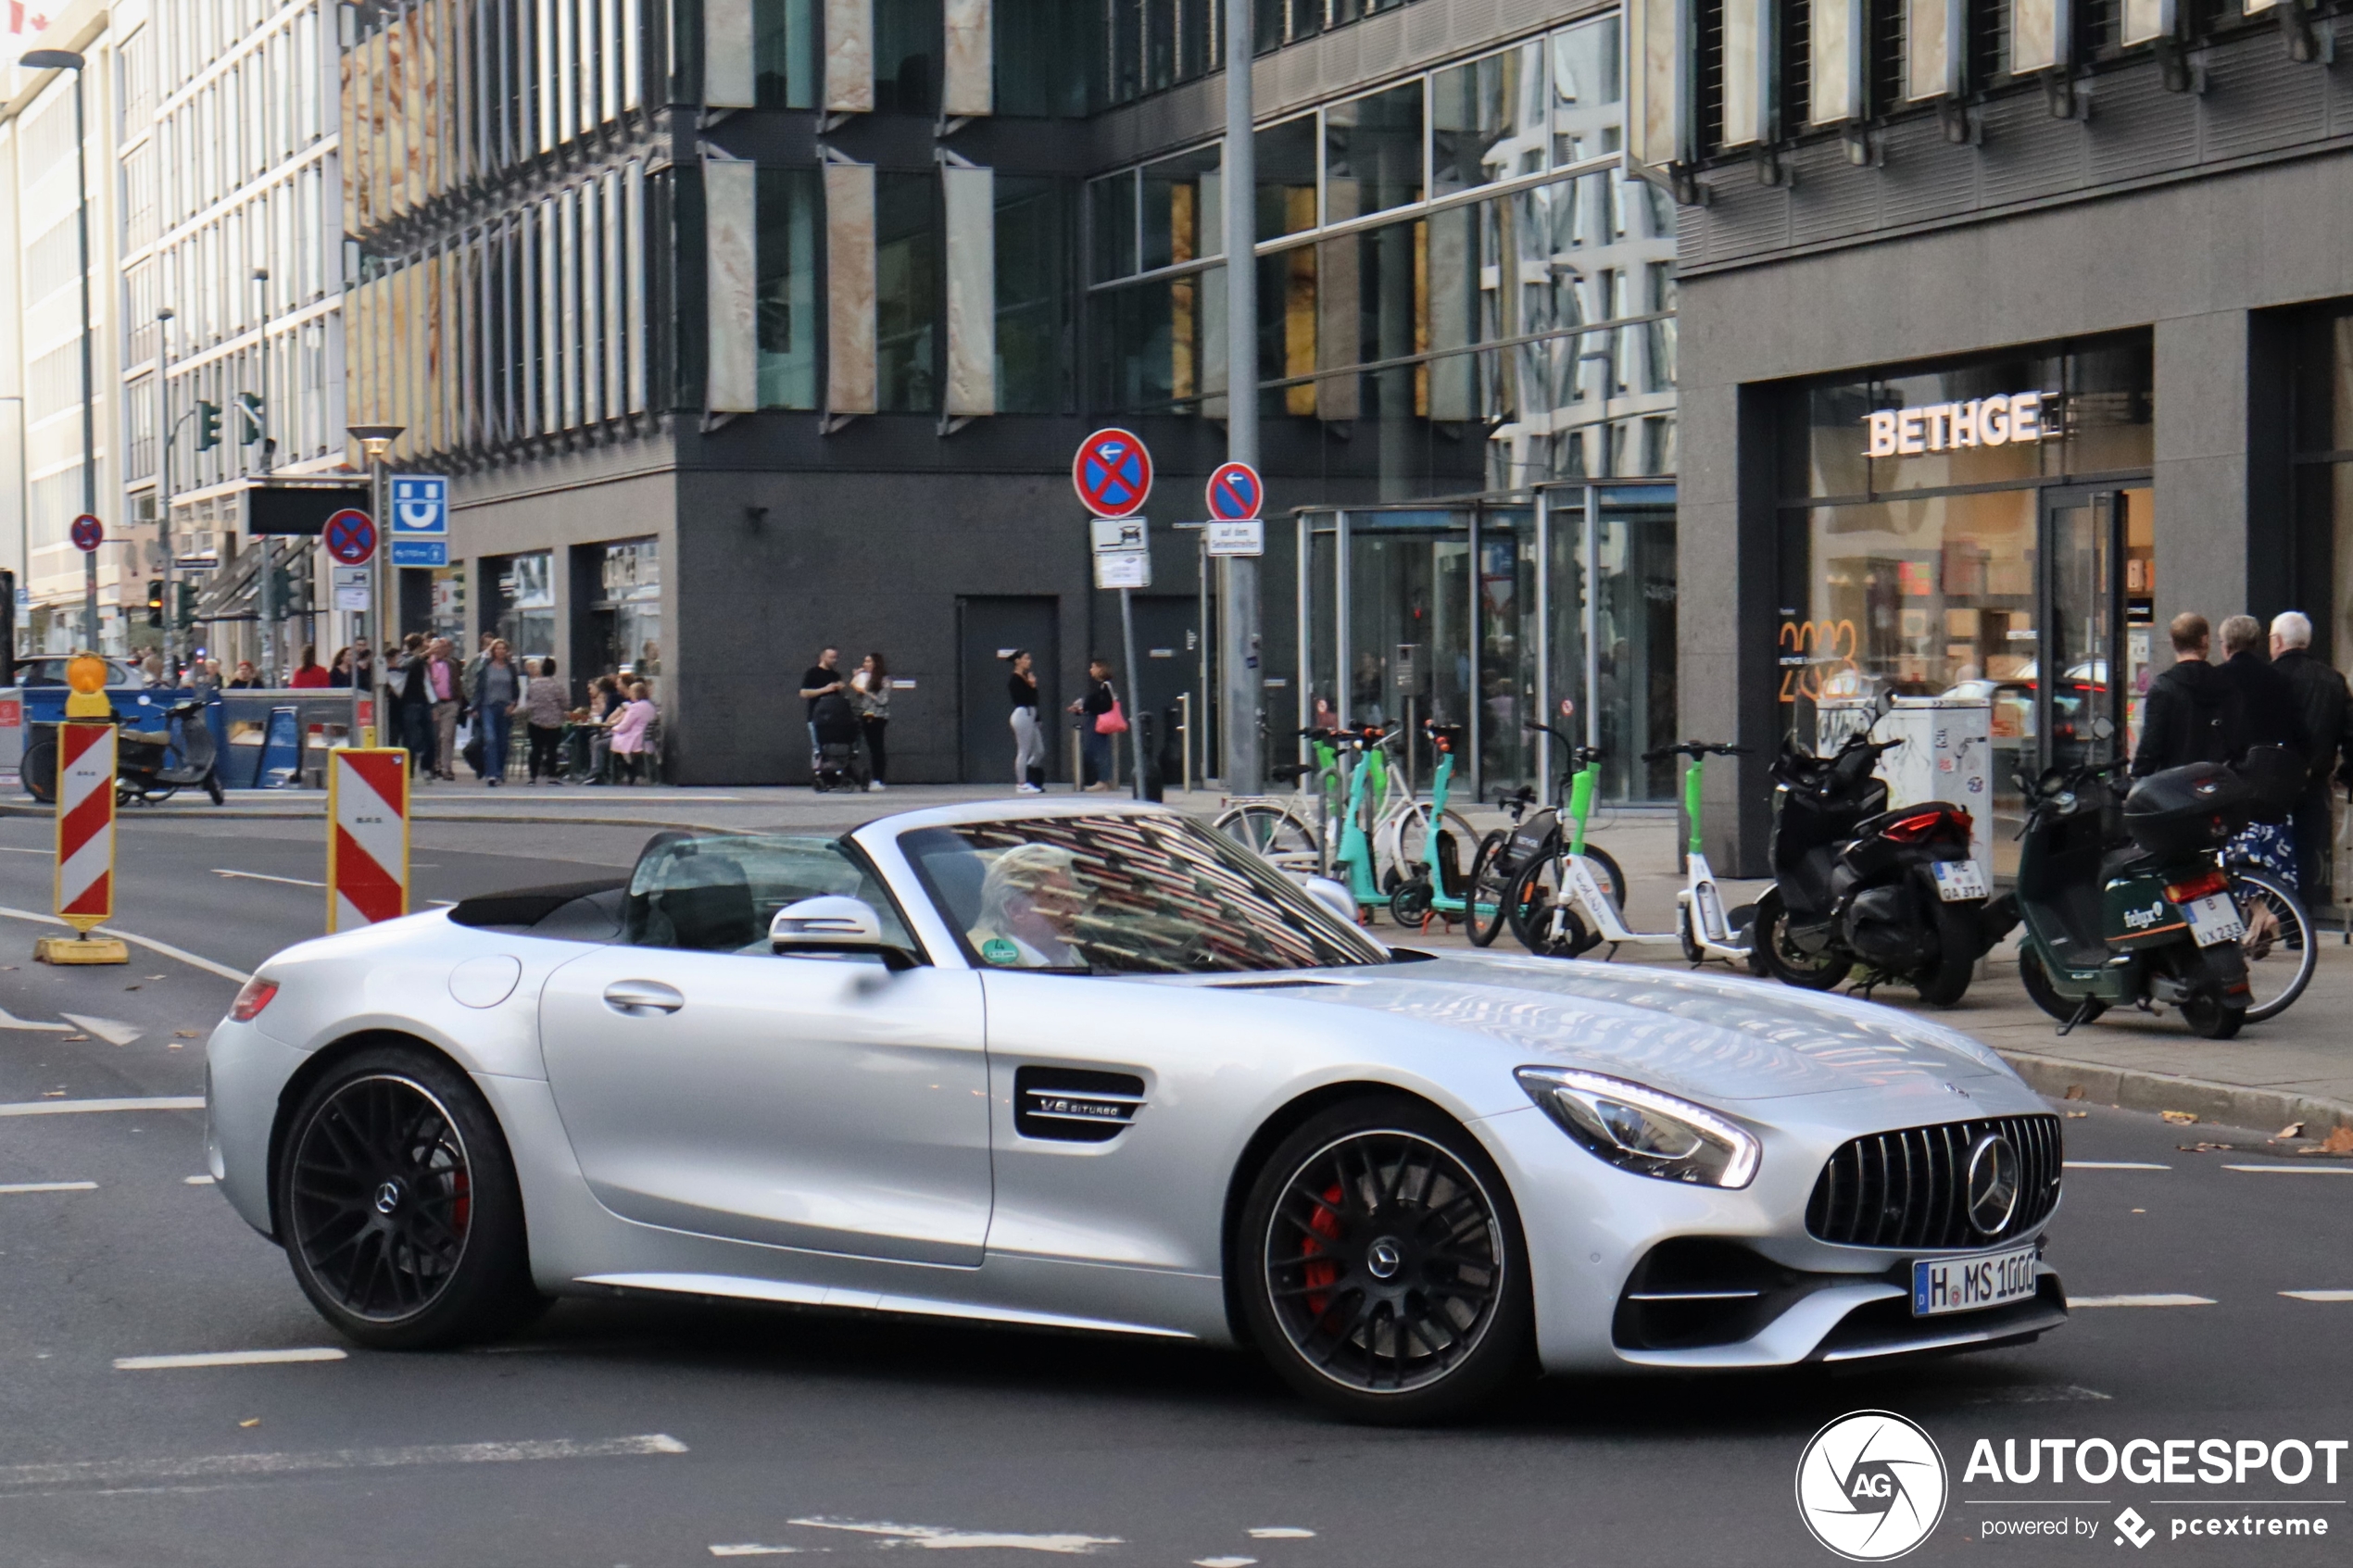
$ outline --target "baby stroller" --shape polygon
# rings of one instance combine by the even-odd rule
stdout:
[[[811,717],[818,750],[814,770],[814,787],[819,792],[863,790],[863,784],[857,775],[856,753],[857,721],[848,700],[836,692],[818,698]]]

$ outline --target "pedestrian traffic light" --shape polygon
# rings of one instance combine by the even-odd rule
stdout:
[[[263,430],[263,401],[257,393],[244,392],[237,395],[236,403],[244,417],[244,431],[240,438],[241,444],[249,445],[261,437]]]
[[[195,407],[197,427],[195,447],[200,451],[211,449],[220,445],[220,430],[221,414],[220,407],[209,401],[198,400]]]
[[[146,596],[147,623],[150,627],[160,629],[163,625],[165,602],[164,584],[161,580],[149,580]]]

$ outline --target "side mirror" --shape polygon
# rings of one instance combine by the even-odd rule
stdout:
[[[772,950],[778,954],[798,953],[875,954],[894,969],[911,966],[912,959],[903,950],[885,941],[877,910],[862,900],[846,896],[824,896],[799,901],[781,909],[771,922],[770,935]]]
[[[1338,917],[1353,927],[1357,923],[1358,912],[1353,895],[1346,885],[1334,879],[1319,876],[1308,876],[1302,879],[1302,885],[1306,892]]]

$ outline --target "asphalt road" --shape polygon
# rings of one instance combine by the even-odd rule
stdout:
[[[0,1116],[0,1566],[155,1564],[674,1568],[747,1556],[955,1549],[975,1568],[1087,1554],[1109,1564],[1829,1564],[1800,1522],[1792,1482],[1806,1437],[1845,1411],[1887,1409],[1919,1421],[1944,1453],[1953,1501],[1911,1562],[2343,1563],[2353,1524],[2353,1450],[2337,1450],[2337,1480],[2199,1482],[2194,1458],[2172,1485],[1964,1477],[1976,1443],[2092,1437],[2282,1442],[2353,1438],[2353,1164],[2283,1157],[2253,1133],[2171,1125],[2148,1115],[2066,1106],[2070,1173],[2050,1254],[2081,1306],[2069,1326],[2025,1348],[1859,1373],[1551,1381],[1472,1426],[1403,1433],[1338,1425],[1295,1400],[1247,1358],[1194,1348],[770,1310],[566,1301],[520,1341],[488,1350],[143,1369],[136,1358],[340,1348],[299,1295],[281,1256],[202,1184],[201,1114],[177,1110]],[[220,974],[140,948],[127,970],[52,971],[29,961],[35,923],[0,918],[0,1105],[200,1094],[202,1038],[234,989]],[[319,926],[321,856],[309,824],[126,825],[119,926],[239,971]],[[419,834],[419,898],[578,877],[634,853],[635,830],[451,827]],[[47,908],[40,824],[0,822],[0,908]],[[2271,1517],[2328,1522],[2325,1537],[2245,1537]],[[2068,1519],[2092,1528],[2066,1537],[2007,1533],[2020,1521]],[[2172,1537],[2173,1524],[2228,1515],[2241,1536]],[[2157,1532],[2136,1549],[2111,1524],[2128,1505]]]

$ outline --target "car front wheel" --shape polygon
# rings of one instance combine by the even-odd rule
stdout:
[[[279,1231],[298,1283],[318,1311],[349,1339],[376,1349],[424,1348],[496,1337],[526,1322],[544,1302],[532,1286],[522,1202],[509,1150],[489,1109],[462,1073],[429,1052],[410,1047],[373,1046],[345,1058],[308,1088],[289,1121],[278,1167]]]
[[[1243,1308],[1252,1337],[1280,1375],[1304,1395],[1351,1419],[1389,1424],[1441,1420],[1471,1411],[1529,1370],[1533,1347],[1531,1294],[1518,1219],[1500,1173],[1475,1140],[1455,1123],[1417,1101],[1382,1098],[1352,1102],[1317,1115],[1283,1142],[1253,1182],[1239,1240]]]

